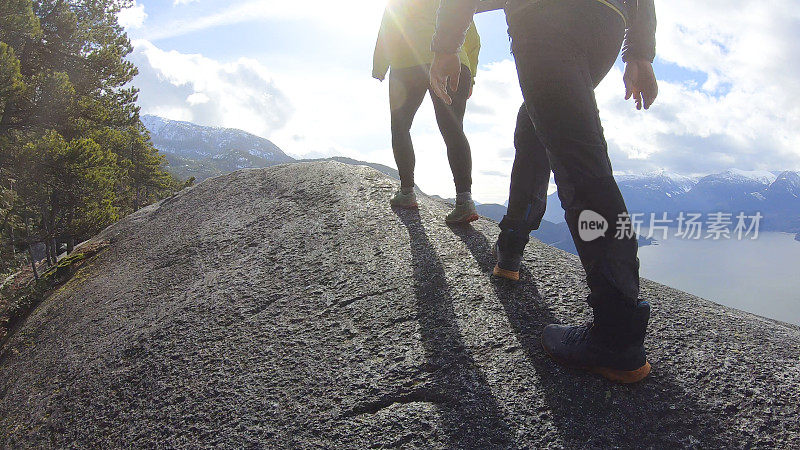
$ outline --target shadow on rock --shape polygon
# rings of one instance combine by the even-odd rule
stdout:
[[[445,271],[421,221],[418,211],[396,209],[395,212],[408,230],[413,263],[417,312],[422,342],[426,356],[426,371],[430,373],[432,380],[426,396],[436,404],[440,412],[444,429],[452,448],[502,448],[511,446],[513,441],[508,424],[504,421],[502,411],[491,391],[487,381],[466,349],[454,312],[451,290],[447,283]]]
[[[633,385],[616,385],[592,374],[560,368],[546,354],[541,346],[541,332],[546,325],[558,322],[540,294],[533,275],[522,265],[520,282],[515,283],[492,276],[495,260],[492,254],[492,245],[483,234],[470,225],[451,226],[451,231],[462,240],[493,287],[517,338],[537,373],[541,385],[530,388],[540,389],[566,445],[571,448],[618,447],[634,447],[657,448],[667,446],[692,447],[720,447],[725,445],[712,434],[703,431],[719,420],[692,400],[685,388],[676,383],[667,367],[654,366],[654,375],[640,383]]]

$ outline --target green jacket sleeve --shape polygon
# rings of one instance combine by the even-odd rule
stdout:
[[[375,48],[373,59],[373,65],[372,76],[377,79],[384,80],[391,63],[390,58],[390,52],[391,40],[394,24],[388,6],[384,13]]]
[[[467,31],[465,41],[463,48],[466,53],[470,63],[469,66],[472,76],[474,82],[477,73],[479,62],[479,57],[481,46],[481,41],[476,27],[474,23],[472,23]]]
[[[465,38],[465,34],[470,24],[477,9],[479,0],[442,0],[437,14],[436,31],[432,41],[431,50],[437,53],[457,53],[458,49],[463,45]]]

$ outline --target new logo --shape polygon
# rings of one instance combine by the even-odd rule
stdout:
[[[603,237],[609,228],[608,222],[602,215],[590,210],[585,210],[580,213],[578,223],[579,235],[582,240],[586,242],[590,242]]]

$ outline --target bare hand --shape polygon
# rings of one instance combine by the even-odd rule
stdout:
[[[658,84],[651,63],[647,61],[639,60],[635,60],[627,62],[625,73],[623,79],[626,91],[625,99],[627,100],[633,97],[635,101],[637,110],[641,110],[643,106],[645,110],[649,109],[655,100],[658,94]]]
[[[451,93],[458,91],[461,68],[461,63],[457,54],[446,54],[436,53],[433,60],[430,72],[430,83],[434,93],[448,105],[452,105],[452,99],[448,93],[448,84]]]

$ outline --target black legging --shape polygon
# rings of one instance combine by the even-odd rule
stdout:
[[[391,69],[390,77],[390,98],[392,143],[395,160],[398,168],[402,187],[408,189],[414,187],[414,178],[415,156],[410,131],[414,117],[422,102],[426,93],[430,91],[428,66],[417,66],[409,68]],[[451,94],[453,100],[452,105],[448,105],[431,92],[437,122],[447,148],[447,153],[456,188],[457,193],[471,191],[471,180],[472,163],[470,146],[463,130],[463,121],[472,78],[470,71],[466,66],[462,66],[459,91]]]

